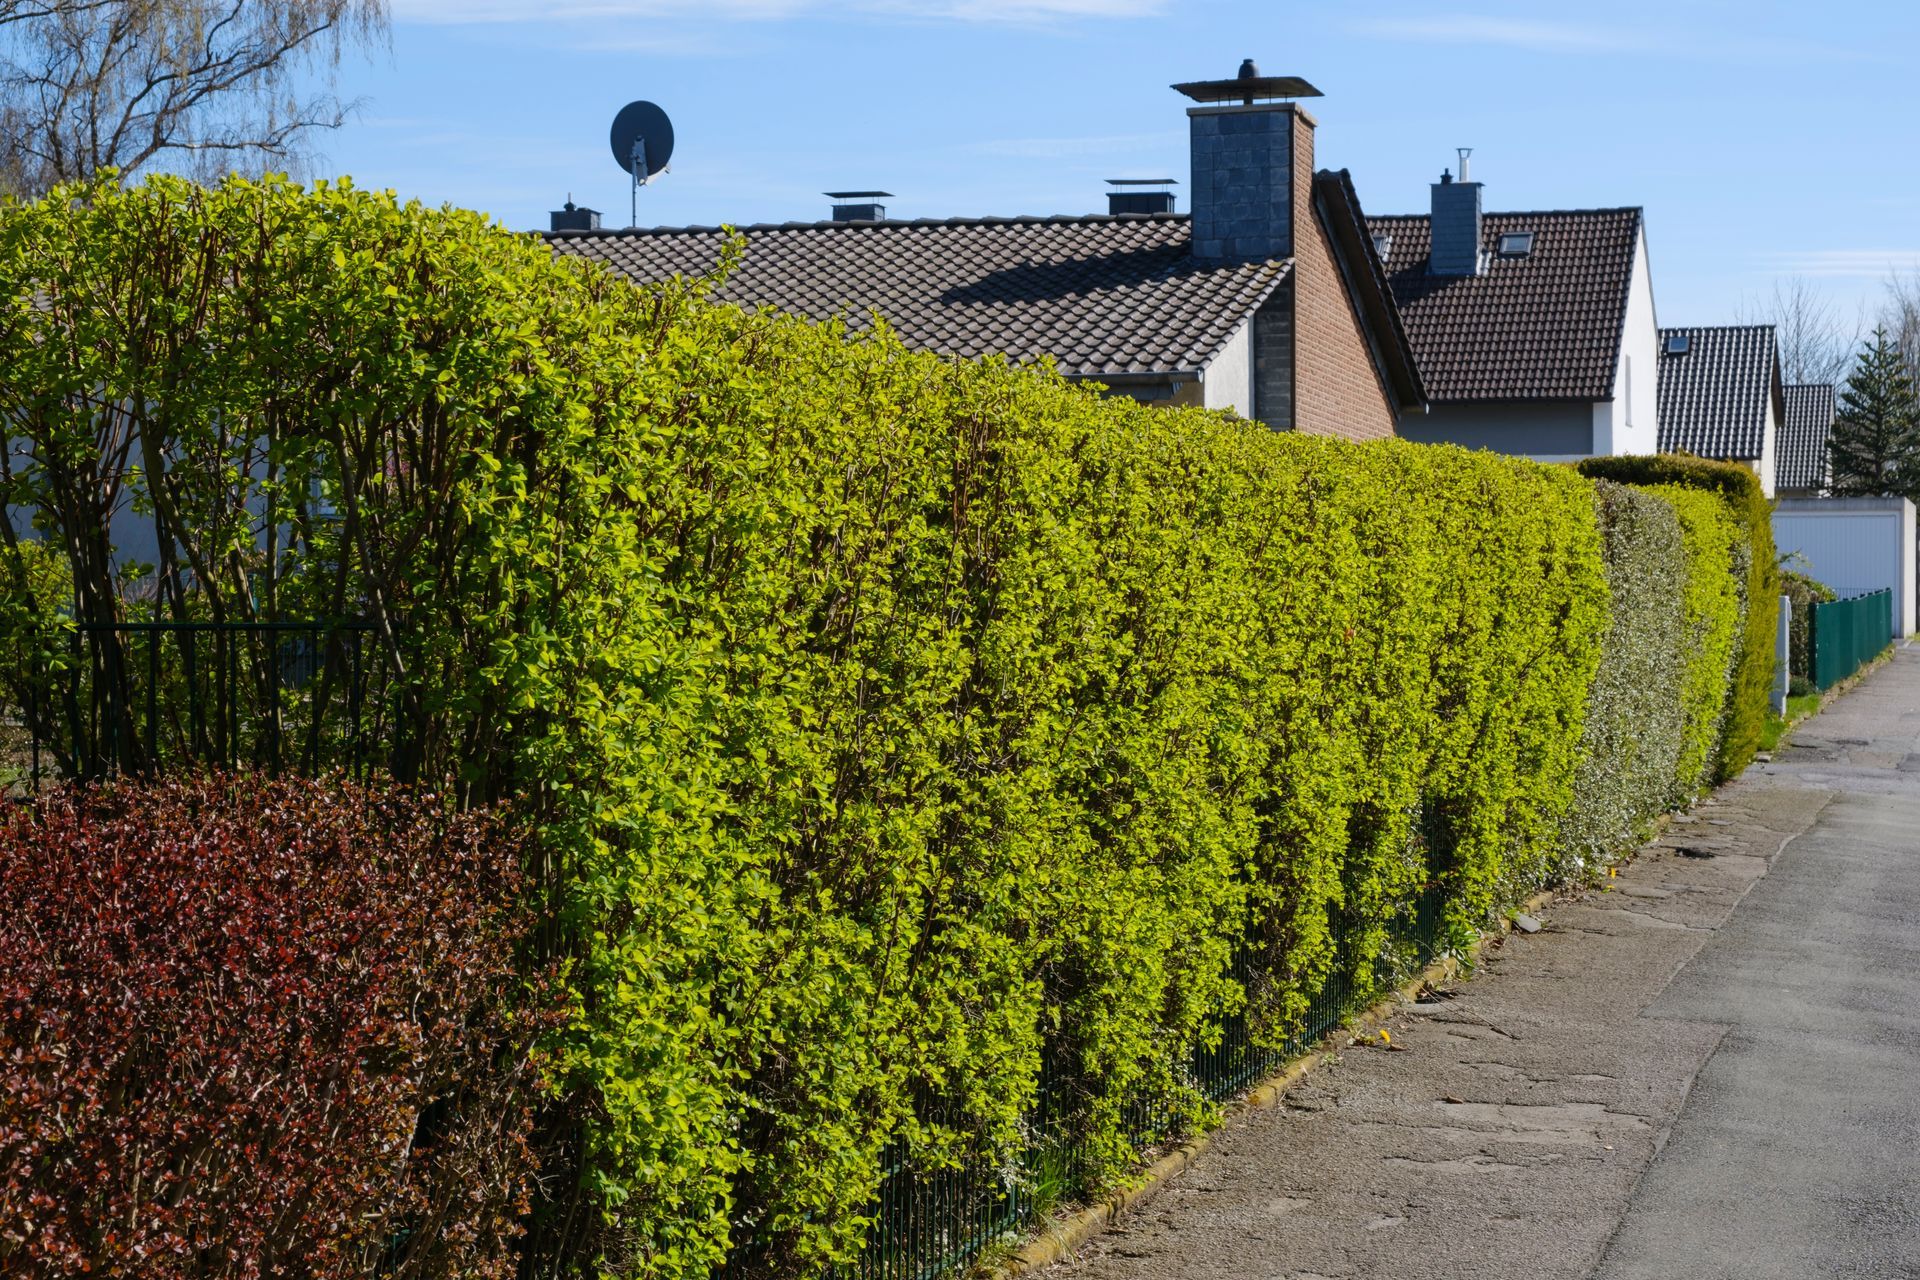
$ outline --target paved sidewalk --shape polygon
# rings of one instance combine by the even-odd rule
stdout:
[[[1555,904],[1541,934],[1511,936],[1449,1000],[1409,1007],[1390,1024],[1394,1049],[1354,1047],[1294,1088],[1283,1107],[1236,1116],[1184,1176],[1055,1271],[1059,1280],[1157,1280],[1164,1277],[1555,1277],[1920,1277],[1920,649],[1910,649],[1799,729],[1784,750],[1680,819],[1606,890]]]

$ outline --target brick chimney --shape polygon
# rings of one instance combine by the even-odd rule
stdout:
[[[1431,185],[1431,244],[1428,270],[1430,274],[1440,276],[1474,276],[1482,273],[1481,239],[1482,225],[1481,183],[1468,181],[1468,160],[1472,149],[1463,147],[1460,151],[1460,181],[1455,181],[1451,173],[1443,170],[1440,181]]]
[[[1265,77],[1248,58],[1234,79],[1177,84],[1172,87],[1201,105],[1189,108],[1192,176],[1191,204],[1192,252],[1201,261],[1241,261],[1291,257],[1294,251],[1296,214],[1310,208],[1315,120],[1290,99],[1321,94],[1298,77]]]

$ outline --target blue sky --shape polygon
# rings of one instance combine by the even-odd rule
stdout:
[[[1920,266],[1920,9],[1874,0],[1848,6],[1628,0],[1602,5],[1368,3],[1364,6],[1222,0],[395,0],[392,48],[342,67],[342,91],[365,100],[358,120],[320,140],[322,171],[419,198],[485,209],[513,228],[539,228],[568,193],[624,226],[629,193],[605,141],[612,113],[630,98],[652,98],[673,116],[678,137],[672,172],[641,194],[643,224],[738,223],[825,217],[824,190],[874,187],[894,192],[897,217],[1100,211],[1108,176],[1187,176],[1185,101],[1166,88],[1172,81],[1229,76],[1248,55],[1268,74],[1299,74],[1318,85],[1319,164],[1350,169],[1369,212],[1423,211],[1429,182],[1468,144],[1490,210],[1644,205],[1662,323],[1722,323],[1781,276],[1804,275],[1846,309],[1876,303],[1888,268]]]

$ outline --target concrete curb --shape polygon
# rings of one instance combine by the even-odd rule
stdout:
[[[1093,1204],[1047,1221],[1011,1258],[995,1267],[984,1268],[987,1274],[1008,1277],[1026,1274],[1074,1257],[1080,1247],[1124,1212],[1148,1203],[1210,1146],[1213,1136],[1224,1128],[1226,1119],[1243,1111],[1277,1106],[1291,1088],[1316,1067],[1336,1054],[1337,1039],[1376,1029],[1414,1002],[1420,989],[1455,978],[1461,967],[1457,957],[1449,954],[1433,962],[1389,996],[1362,1011],[1326,1037],[1316,1047],[1252,1088],[1226,1111],[1222,1125],[1161,1156],[1143,1172],[1137,1185],[1112,1192]],[[1530,897],[1517,911],[1535,916],[1562,893],[1562,889],[1550,889]],[[1472,947],[1475,958],[1494,939],[1512,931],[1511,919],[1503,919],[1499,933],[1484,932]]]

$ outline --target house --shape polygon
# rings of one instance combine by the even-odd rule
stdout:
[[[1763,492],[1770,498],[1776,493],[1776,467],[1779,427],[1784,417],[1784,389],[1773,325],[1720,326],[1662,329],[1658,379],[1661,452],[1687,452],[1702,457],[1741,463],[1759,475]]]
[[[1429,214],[1371,217],[1368,224],[1404,323],[1430,404],[1427,414],[1402,413],[1398,431],[1412,440],[1452,443],[1545,460],[1569,460],[1595,455],[1652,453],[1657,446],[1657,327],[1643,216],[1638,208],[1483,213],[1482,183],[1469,181],[1465,151],[1458,182],[1446,171],[1432,187]]]
[[[909,346],[962,358],[1001,353],[1024,363],[1050,358],[1064,375],[1146,401],[1232,410],[1273,427],[1370,440],[1392,435],[1397,418],[1424,406],[1422,383],[1352,184],[1346,173],[1315,170],[1315,120],[1295,101],[1319,92],[1298,77],[1262,77],[1249,59],[1236,78],[1174,85],[1190,101],[1191,213],[1175,213],[1168,182],[1118,182],[1104,215],[888,219],[880,192],[838,192],[832,220],[744,226],[745,257],[716,293],[723,301],[864,327],[877,312]],[[726,231],[717,227],[599,229],[578,209],[557,214],[548,238],[556,251],[596,259],[642,283],[709,273],[717,263]]]
[[[1837,412],[1836,388],[1828,384],[1789,384],[1783,388],[1784,411],[1779,428],[1775,480],[1778,497],[1816,498],[1827,491],[1829,483],[1828,445]]]

